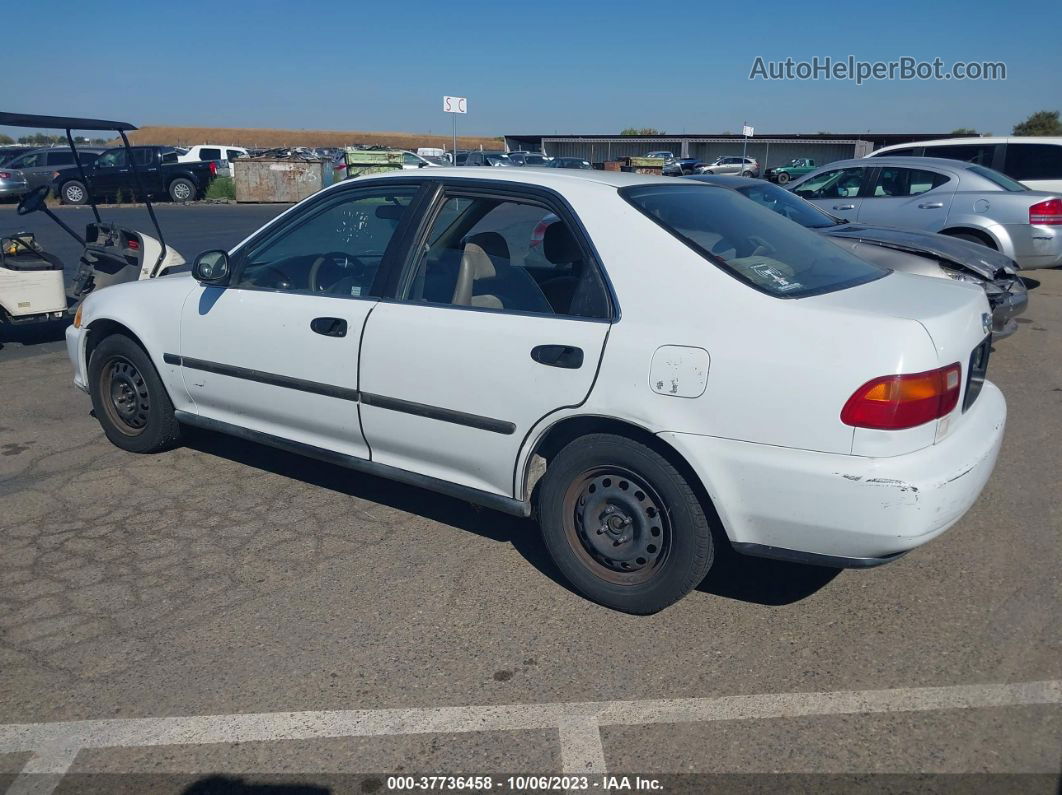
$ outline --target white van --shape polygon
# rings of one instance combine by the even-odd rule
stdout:
[[[921,156],[951,159],[974,163],[995,169],[1021,182],[1033,190],[1056,192],[1062,191],[1062,137],[969,137],[965,138],[942,139],[887,146],[873,152],[867,157],[886,156]]]
[[[230,162],[240,157],[248,157],[247,149],[236,146],[227,146],[208,144],[203,144],[190,147],[182,154],[178,153],[178,162],[205,161],[219,161],[218,175],[234,176]]]

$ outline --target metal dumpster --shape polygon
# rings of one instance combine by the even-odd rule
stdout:
[[[331,181],[331,175],[326,183],[324,169],[330,165],[322,160],[283,159],[273,158],[240,158],[232,162],[236,202],[255,203],[295,203],[315,193]]]
[[[337,180],[344,178],[352,178],[366,174],[383,173],[402,169],[404,152],[382,149],[369,149],[354,147],[349,147],[344,150],[342,161],[336,176]]]
[[[661,175],[665,160],[659,158],[637,157],[627,158],[629,167],[636,173],[643,174]]]

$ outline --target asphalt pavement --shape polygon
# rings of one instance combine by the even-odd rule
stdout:
[[[179,448],[153,457],[127,454],[108,444],[55,343],[7,347],[0,356],[0,791],[280,792],[270,786],[297,785],[299,792],[387,792],[393,775],[493,775],[493,791],[508,791],[507,774],[586,774],[589,790],[603,790],[604,774],[656,780],[665,791],[1058,791],[1062,749],[1062,271],[1039,272],[1018,334],[996,344],[988,373],[1009,400],[1008,427],[997,469],[971,512],[941,538],[887,566],[845,572],[721,554],[705,582],[685,600],[654,617],[627,616],[593,605],[569,590],[549,561],[534,524],[422,491],[225,437],[198,432]],[[159,208],[176,247],[187,251],[231,244],[279,208]]]

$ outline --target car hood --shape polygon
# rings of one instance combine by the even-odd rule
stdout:
[[[954,266],[969,270],[986,279],[999,278],[1001,270],[1012,275],[1020,268],[1012,259],[992,249],[939,234],[914,231],[888,227],[873,227],[856,224],[846,224],[821,230],[827,236],[851,239],[866,243],[922,255],[927,255],[950,262]]]

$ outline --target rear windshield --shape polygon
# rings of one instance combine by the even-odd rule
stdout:
[[[625,188],[619,192],[635,207],[673,234],[706,259],[735,277],[766,293],[779,297],[794,298],[838,290],[864,283],[886,275],[887,271],[847,253],[831,241],[728,189],[705,185],[645,185]]]
[[[1023,184],[993,169],[976,165],[972,165],[968,170],[992,182],[1007,191],[1016,192],[1028,191],[1030,189]]]

